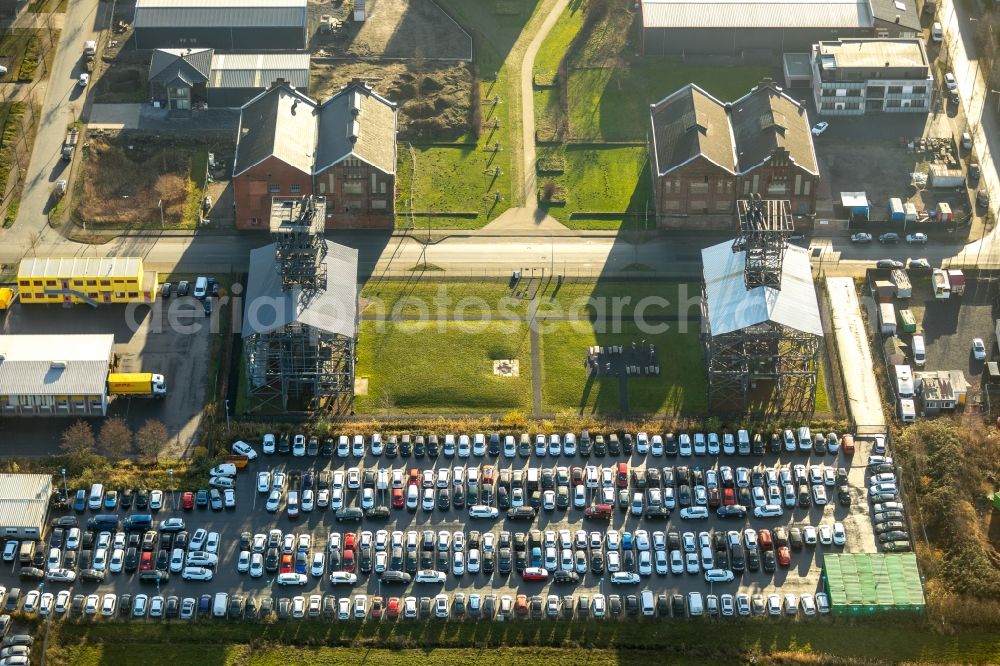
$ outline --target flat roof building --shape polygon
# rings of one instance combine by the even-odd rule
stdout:
[[[110,334],[90,335],[0,335],[0,416],[105,416],[108,407],[107,379],[111,362],[114,336]]]
[[[47,524],[47,518],[52,492],[52,476],[43,474],[0,474],[0,535],[5,539],[40,540]]]
[[[684,55],[703,54],[744,56],[749,52],[808,52],[811,45],[825,39],[848,37],[918,37],[921,29],[915,0],[641,0],[642,50],[645,55]]]
[[[17,275],[19,297],[22,303],[71,304],[85,303],[93,306],[115,303],[154,303],[157,293],[158,273],[144,270],[142,257],[105,257],[101,258],[69,257],[64,258],[26,258],[21,261]]]
[[[810,55],[814,99],[818,113],[822,115],[862,115],[870,111],[889,112],[928,112],[934,85],[933,72],[922,41],[915,38],[879,39],[865,38],[822,41],[813,46]]]

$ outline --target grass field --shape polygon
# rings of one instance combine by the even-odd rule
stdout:
[[[660,377],[630,378],[628,382],[628,408],[633,413],[665,413],[669,415],[704,412],[706,405],[706,387],[702,365],[702,356],[697,333],[682,334],[672,333],[651,334],[642,332],[633,324],[623,324],[619,332],[597,333],[593,327],[576,322],[545,322],[542,335],[543,409],[550,412],[569,410],[590,414],[620,413],[619,379],[615,377],[605,378],[590,378],[583,364],[585,349],[593,345],[626,345],[645,339],[657,347],[661,369]]]
[[[813,663],[939,663],[997,663],[1000,659],[1000,636],[986,628],[972,628],[947,636],[918,620],[874,617],[866,619],[792,622],[763,620],[720,622],[701,621],[543,622],[389,623],[293,622],[263,625],[236,622],[67,625],[61,629],[61,644],[49,652],[52,666],[96,666],[135,663],[137,654],[147,666],[199,666],[219,664],[274,666],[289,664],[378,664],[382,666],[408,666],[415,663],[468,664],[485,660],[494,665],[554,666],[653,663]],[[312,644],[291,647],[280,644]]]
[[[559,67],[566,52],[584,24],[584,9],[583,2],[572,2],[562,14],[547,36],[536,55],[534,63],[533,75],[536,85],[552,85]]]
[[[718,67],[693,65],[670,59],[644,59],[621,66],[583,69],[575,69],[571,72],[568,84],[569,125],[572,138],[579,140],[595,139],[644,141],[649,121],[649,105],[663,98],[686,84],[694,82],[724,102],[733,100],[745,94],[767,74],[767,68],[743,66]]]
[[[382,413],[387,411],[387,395],[391,403],[390,411],[429,413],[461,413],[503,412],[531,407],[531,373],[530,352],[526,323],[506,321],[505,326],[476,324],[469,326],[454,322],[382,322],[364,321],[361,327],[357,372],[357,377],[369,377],[368,396],[358,396],[356,403],[359,412]],[[520,359],[520,376],[516,378],[500,378],[493,375],[492,360]]]
[[[637,146],[615,147],[602,147],[571,145],[562,149],[565,157],[565,173],[557,176],[539,176],[540,186],[550,179],[565,190],[565,204],[544,206],[552,216],[574,229],[576,221],[593,226],[598,221],[604,224],[603,228],[618,228],[631,216],[631,225],[642,228],[644,216],[651,207],[651,181],[646,147]],[[620,213],[629,215],[613,219],[575,218],[570,213]]]

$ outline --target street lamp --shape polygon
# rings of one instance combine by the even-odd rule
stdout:
[[[229,405],[230,402],[227,398],[225,401],[225,410],[227,426],[227,432],[231,431],[230,430],[230,426]]]
[[[169,482],[171,494],[171,501],[172,507],[176,510],[175,496],[174,492],[173,475],[173,469],[169,468],[167,471]]]
[[[66,469],[61,467],[61,475],[63,480],[64,490],[64,496],[68,502],[68,491],[66,479]]]

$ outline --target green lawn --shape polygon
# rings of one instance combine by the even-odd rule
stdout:
[[[412,154],[406,146],[401,146],[398,152],[397,187],[397,227],[404,228],[412,224],[416,230],[430,228],[461,229],[479,228],[509,207],[510,193],[509,156],[502,151],[497,154],[481,149],[490,133],[485,133],[479,145],[457,145],[453,147],[414,145]],[[412,194],[412,211],[424,213],[476,213],[476,217],[464,216],[419,216],[412,219],[405,213],[410,210]],[[498,165],[502,171],[497,178],[486,171]],[[500,202],[495,201],[497,192],[501,197]],[[416,170],[411,167],[415,158]],[[503,142],[498,133],[496,140]]]
[[[678,334],[669,332],[657,334],[642,333],[634,324],[623,324],[619,332],[597,333],[592,326],[577,322],[544,322],[542,341],[543,410],[553,412],[568,410],[590,414],[620,414],[619,381],[618,377],[590,378],[583,362],[586,348],[593,345],[627,345],[645,339],[657,347],[662,372],[658,378],[629,378],[628,383],[629,412],[634,413],[698,414],[705,411],[707,395],[698,333]]]
[[[559,104],[558,90],[552,88],[535,89],[533,96],[536,132],[540,141],[554,140],[559,127],[560,120],[562,116]],[[536,150],[539,155],[546,149],[539,146]]]
[[[568,85],[569,123],[572,137],[577,140],[599,139],[645,141],[649,121],[649,105],[663,98],[688,83],[694,82],[722,101],[732,101],[745,94],[768,73],[767,67],[690,65],[674,59],[649,58],[615,67],[575,69],[571,72]]]
[[[364,321],[361,327],[356,376],[369,378],[368,396],[357,397],[356,405],[359,412],[386,413],[386,394],[391,400],[391,412],[452,413],[500,412],[531,408],[531,374],[530,349],[526,323],[520,322],[497,322],[487,325],[480,322],[465,324],[454,322],[384,322]],[[492,360],[517,358],[520,362],[520,376],[516,378],[500,378],[493,375]]]
[[[584,2],[573,2],[562,14],[545,39],[535,56],[533,74],[536,85],[551,85],[565,54],[582,27],[584,22]]]
[[[651,181],[647,151],[645,146],[599,147],[571,145],[564,148],[565,173],[553,176],[539,176],[540,190],[544,190],[545,183],[550,180],[562,187],[565,194],[565,205],[547,205],[542,201],[550,214],[572,228],[576,228],[578,224],[585,228],[620,228],[625,219],[627,226],[644,229],[646,213],[652,208],[651,195]],[[629,215],[609,219],[604,215],[593,217],[572,217],[571,213],[620,213]]]

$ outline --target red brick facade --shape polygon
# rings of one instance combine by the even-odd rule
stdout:
[[[236,228],[243,230],[268,230],[272,198],[311,195],[325,195],[327,207],[326,229],[364,228],[369,229],[393,228],[395,185],[394,175],[385,173],[358,160],[349,158],[317,175],[314,181],[312,176],[272,156],[233,179],[236,210]]]

